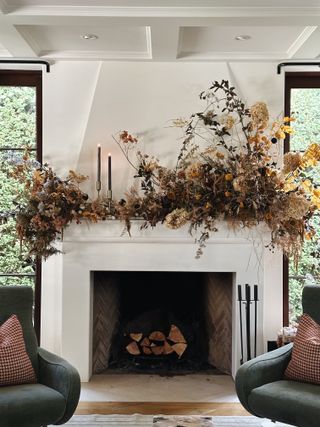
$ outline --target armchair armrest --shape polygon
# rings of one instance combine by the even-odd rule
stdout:
[[[251,413],[253,413],[249,406],[248,401],[249,396],[252,390],[265,384],[283,379],[285,370],[291,358],[292,344],[290,344],[252,359],[241,366],[237,372],[235,380],[236,390],[240,401],[245,408]]]
[[[62,424],[68,421],[73,414],[78,404],[80,393],[80,378],[76,369],[66,361],[58,356],[51,353],[41,348],[38,349],[39,365],[39,382],[61,393],[64,397],[66,401],[66,409],[64,414],[61,419],[54,424]]]

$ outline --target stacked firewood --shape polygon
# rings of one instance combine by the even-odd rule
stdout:
[[[180,329],[176,325],[172,324],[168,336],[166,336],[162,331],[154,331],[147,336],[142,333],[130,333],[129,335],[132,340],[126,347],[127,352],[132,355],[138,356],[139,355],[157,356],[164,355],[169,355],[175,352],[180,359],[187,348],[187,343]]]

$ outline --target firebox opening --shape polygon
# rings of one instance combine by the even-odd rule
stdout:
[[[107,369],[126,373],[131,372],[156,373],[167,375],[192,372],[209,371],[216,367],[228,372],[231,367],[228,358],[231,362],[231,334],[227,330],[226,325],[231,324],[231,308],[220,306],[227,303],[231,305],[232,287],[232,275],[227,273],[169,272],[94,272],[94,319],[93,342],[93,373],[103,372]],[[224,336],[219,348],[211,348],[217,346],[216,339],[217,335]],[[219,366],[219,352],[224,360],[223,366]],[[225,351],[228,346],[230,355]],[[226,330],[218,331],[222,327]]]

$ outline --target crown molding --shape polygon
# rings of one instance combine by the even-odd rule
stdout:
[[[304,29],[297,38],[288,49],[287,52],[287,56],[288,58],[292,58],[296,53],[303,45],[311,35],[318,27],[316,26],[308,26],[304,28]]]
[[[190,60],[191,61],[229,61],[227,62],[234,61],[281,61],[289,59],[287,52],[283,52],[273,51],[267,53],[263,51],[257,52],[220,52],[218,53],[214,52],[200,53],[183,51],[179,53],[177,59],[186,61]]]
[[[66,50],[64,51],[44,50],[39,53],[39,58],[43,59],[66,60],[93,60],[97,61],[108,60],[130,60],[134,61],[138,60],[151,60],[152,58],[151,52],[145,51],[94,51]]]
[[[0,6],[5,14],[16,16],[70,16],[111,17],[160,17],[209,18],[214,17],[218,18],[229,17],[241,18],[260,17],[266,18],[269,17],[285,17],[320,16],[320,7],[293,7],[289,8],[285,7],[125,7],[103,6],[10,6],[4,0],[0,0]]]

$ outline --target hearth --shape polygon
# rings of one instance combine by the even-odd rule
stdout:
[[[183,374],[204,371],[216,372],[218,370],[231,373],[232,333],[232,273],[182,272],[152,272],[148,271],[112,272],[94,272],[93,313],[93,373],[105,373],[109,371],[120,373],[136,372],[166,375]]]

